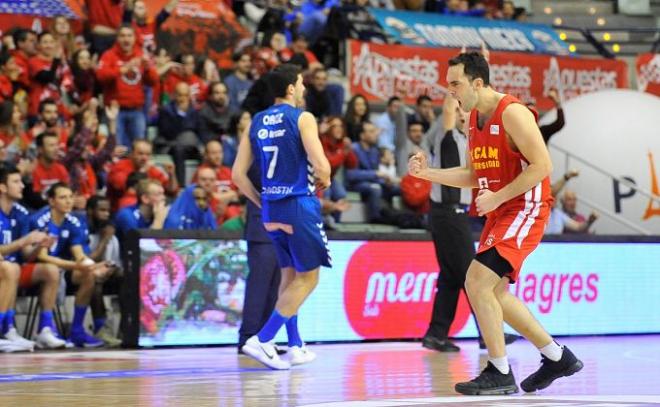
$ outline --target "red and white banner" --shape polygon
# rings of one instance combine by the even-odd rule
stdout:
[[[627,67],[624,61],[600,59],[585,59],[516,53],[492,52],[490,56],[491,83],[496,90],[513,95],[525,102],[535,103],[542,110],[554,108],[552,101],[545,96],[550,88],[556,88],[564,101],[582,94],[607,89],[628,87]],[[349,41],[348,74],[351,94],[361,93],[370,101],[385,101],[393,95],[404,96],[407,103],[414,103],[417,97],[425,94],[431,97],[435,103],[442,104],[446,90],[446,81],[447,61],[459,52],[455,49],[440,49],[395,45],[386,45]]]
[[[645,53],[638,56],[636,64],[637,80],[638,90],[660,96],[660,54]]]

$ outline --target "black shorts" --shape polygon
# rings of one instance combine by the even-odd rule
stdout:
[[[504,277],[510,274],[513,270],[513,268],[509,262],[497,252],[496,247],[491,248],[478,254],[475,256],[475,260],[487,267],[497,274],[500,277]]]

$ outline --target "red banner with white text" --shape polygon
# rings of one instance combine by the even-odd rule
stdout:
[[[660,96],[660,53],[656,54],[650,53],[646,53],[638,56],[636,64],[637,80],[638,90]]]
[[[581,94],[607,89],[628,87],[627,67],[624,61],[600,59],[586,59],[517,53],[491,52],[490,59],[490,74],[491,84],[497,91],[514,95],[525,102],[535,103],[542,111],[555,107],[552,102],[546,95],[551,88],[557,88],[564,102]],[[446,90],[446,81],[447,61],[459,53],[457,49],[440,49],[394,45],[384,45],[349,41],[348,75],[351,94],[363,94],[369,101],[382,102],[395,95],[403,97],[407,103],[414,104],[417,97],[426,94],[438,105],[442,103]]]

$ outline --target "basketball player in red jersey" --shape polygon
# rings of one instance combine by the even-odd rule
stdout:
[[[539,244],[549,217],[552,201],[548,176],[552,170],[552,164],[536,121],[536,115],[512,96],[498,93],[489,86],[489,64],[480,53],[463,53],[449,61],[447,79],[449,92],[456,98],[464,111],[471,112],[469,131],[468,152],[471,159],[466,168],[459,167],[447,169],[429,168],[425,155],[418,153],[410,159],[409,168],[412,175],[445,185],[462,188],[479,188],[479,193],[475,201],[478,214],[487,216],[476,256],[468,270],[465,286],[488,349],[489,361],[482,373],[472,381],[455,384],[455,391],[468,395],[495,395],[516,393],[518,389],[507,358],[502,327],[504,320],[537,347],[542,355],[541,367],[521,383],[522,390],[529,392],[545,388],[558,378],[571,375],[582,369],[583,365],[567,347],[560,346],[544,329],[520,300],[509,292],[508,285],[516,281],[523,261]]]

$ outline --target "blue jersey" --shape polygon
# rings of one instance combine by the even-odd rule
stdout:
[[[57,239],[48,250],[48,254],[52,256],[67,259],[72,257],[71,252],[72,247],[78,245],[84,247],[88,239],[88,231],[85,225],[77,218],[70,214],[66,214],[61,224],[57,225],[53,222],[50,207],[46,206],[32,215],[29,221],[28,230],[40,230]]]
[[[2,245],[7,245],[16,240],[22,237],[24,229],[25,229],[29,218],[29,213],[27,209],[18,203],[14,203],[9,214],[5,214],[4,211],[0,210],[0,232],[2,235]],[[12,262],[17,262],[20,256],[20,252],[15,252],[4,256],[5,260]]]
[[[127,232],[134,229],[145,229],[150,228],[151,224],[144,218],[139,210],[139,204],[128,206],[119,210],[114,221],[118,236],[120,240],[125,237]]]
[[[291,197],[315,195],[315,188],[313,172],[313,167],[309,164],[306,152],[303,145],[298,125],[298,120],[303,111],[287,104],[279,104],[257,113],[253,119],[250,131],[250,140],[254,155],[259,162],[262,182],[261,195],[262,200],[273,201]]]

